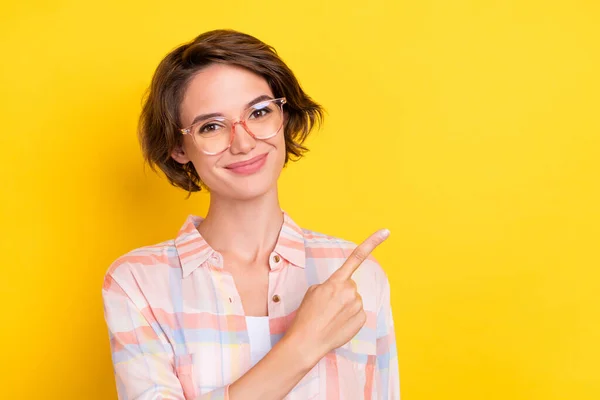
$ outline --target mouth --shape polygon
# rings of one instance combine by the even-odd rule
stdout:
[[[260,170],[265,163],[268,155],[268,153],[264,153],[251,159],[243,161],[230,164],[224,168],[236,174],[247,175],[252,174]]]

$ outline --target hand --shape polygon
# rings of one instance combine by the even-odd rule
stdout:
[[[363,308],[362,298],[357,291],[357,284],[351,279],[352,275],[378,245],[385,241],[389,235],[389,230],[381,230],[374,233],[356,248],[340,268],[331,275],[325,282],[309,287],[292,323],[285,336],[294,340],[309,364],[314,365],[326,354],[348,342],[362,327],[366,321],[366,314]]]

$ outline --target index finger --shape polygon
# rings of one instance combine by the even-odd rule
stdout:
[[[369,256],[375,248],[389,237],[390,232],[385,228],[374,233],[363,242],[355,248],[351,254],[341,267],[330,276],[329,280],[336,281],[341,281],[349,279],[356,270]]]

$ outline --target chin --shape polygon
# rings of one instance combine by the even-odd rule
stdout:
[[[239,200],[251,200],[266,195],[272,191],[276,191],[277,185],[277,181],[279,174],[275,174],[274,171],[261,171],[260,173],[249,176],[224,176],[217,180],[211,185],[207,182],[205,182],[209,188],[209,190],[212,194],[224,199]]]

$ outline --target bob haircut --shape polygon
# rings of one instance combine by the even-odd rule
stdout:
[[[183,136],[181,132],[180,107],[189,82],[203,68],[216,63],[242,67],[263,77],[267,82],[276,98],[286,97],[284,132],[286,148],[285,164],[291,159],[298,160],[308,149],[302,145],[314,126],[322,125],[325,110],[305,93],[293,73],[277,54],[274,48],[250,35],[231,30],[213,30],[200,35],[193,40],[172,50],[158,65],[144,99],[138,127],[138,135],[144,159],[155,173],[157,167],[162,170],[171,184],[189,192],[188,197],[193,192],[200,191],[203,185],[191,162],[180,164],[171,157],[172,151],[182,144]]]

